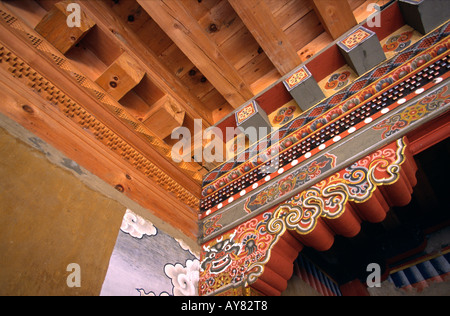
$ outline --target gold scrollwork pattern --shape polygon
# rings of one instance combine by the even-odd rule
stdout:
[[[399,180],[401,167],[406,158],[405,152],[406,144],[404,139],[400,139],[367,156],[301,192],[269,211],[256,216],[250,220],[238,226],[231,235],[225,234],[215,240],[210,241],[204,245],[202,269],[200,276],[200,291],[202,295],[212,293],[225,286],[235,286],[242,283],[246,286],[253,284],[264,272],[264,268],[271,258],[273,248],[287,230],[303,235],[309,234],[315,229],[320,217],[331,220],[336,219],[344,214],[347,202],[363,203],[371,197],[377,186],[392,184]],[[225,285],[221,280],[216,280],[214,276],[228,274],[232,276],[231,282]]]

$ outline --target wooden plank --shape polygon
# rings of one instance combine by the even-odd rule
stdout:
[[[262,53],[262,49],[259,49],[259,45],[253,37],[249,30],[242,23],[242,28],[226,41],[221,45],[221,50],[226,57],[233,66],[238,70],[242,68],[260,53]],[[241,47],[246,49],[236,49]]]
[[[167,36],[155,21],[150,18],[136,33],[141,40],[145,46],[147,46],[154,52],[156,56],[160,56],[161,54],[174,44],[171,39]]]
[[[137,0],[147,12],[159,25],[183,52],[206,77],[233,107],[237,108],[249,99],[253,97],[253,93],[236,70],[224,57],[216,43],[210,39],[198,22],[189,12],[180,1],[145,1]]]
[[[283,31],[284,31],[301,19],[313,9],[309,0],[289,0],[283,6],[279,7],[270,2],[272,14],[273,14],[275,19],[280,26]],[[277,4],[279,2],[283,3],[282,1],[276,0]],[[305,34],[297,34],[297,36],[302,36]]]
[[[105,35],[118,44],[122,50],[127,52],[136,60],[141,62],[141,65],[151,80],[157,85],[160,90],[164,91],[175,99],[192,118],[197,118],[202,119],[204,127],[208,127],[212,125],[212,118],[211,111],[202,104],[197,97],[190,93],[181,80],[171,73],[154,52],[145,45],[142,41],[130,28],[117,18],[108,6],[102,1],[78,1],[76,2],[79,3],[84,11],[95,21],[97,26],[103,31]]]
[[[299,65],[301,61],[295,49],[289,41],[287,37],[275,20],[264,0],[229,0],[229,2],[242,20],[278,71],[281,75],[285,75]]]
[[[255,95],[259,93],[263,90],[268,86],[273,83],[281,77],[279,73],[264,53],[258,55],[254,58],[247,64],[238,71],[251,83],[251,89]]]
[[[305,62],[321,51],[323,49],[333,42],[333,41],[330,35],[324,31],[313,40],[302,48],[299,52],[299,54],[303,62]],[[327,70],[327,75],[330,73],[328,69]],[[339,55],[341,55],[340,52]]]
[[[354,16],[350,6],[347,0],[311,0],[315,11],[326,31],[330,34],[333,39],[337,39],[338,38],[357,24],[357,22]]]
[[[199,24],[208,34],[211,39],[220,47],[223,43],[236,34],[244,25],[243,23],[227,0],[222,0],[209,10],[199,19],[197,17]],[[185,6],[190,9],[198,5]]]
[[[186,73],[180,78],[186,85],[200,100],[207,94],[211,91],[216,89],[214,87],[199,70],[195,66]]]
[[[303,49],[305,45],[316,39],[315,38],[325,31],[313,9],[304,16],[285,30],[285,33],[291,42],[298,52]],[[308,29],[308,32],[303,31]]]
[[[134,1],[128,1],[108,1],[110,7],[122,21],[134,31],[136,32],[150,19],[147,13]]]
[[[20,1],[4,1],[4,5],[15,14],[22,17],[27,23],[30,27],[34,29],[41,21],[47,14],[49,10],[45,10],[44,8],[39,5],[39,3],[33,0],[24,0]],[[53,4],[50,6],[53,7]]]

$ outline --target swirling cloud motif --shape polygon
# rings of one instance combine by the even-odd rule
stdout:
[[[197,296],[198,294],[199,269],[200,265],[200,260],[186,260],[186,266],[184,267],[180,264],[166,264],[164,269],[165,273],[171,280],[173,287],[173,296]]]
[[[156,294],[152,291],[148,292],[150,293],[145,292],[145,290],[141,288],[139,289],[137,288],[136,290],[139,292],[140,296],[156,296]],[[167,292],[163,292],[158,296],[170,296]]]
[[[152,236],[157,234],[157,230],[155,226],[141,217],[132,212],[131,210],[127,209],[122,222],[120,229],[124,232],[129,234],[133,237],[141,239],[145,235]]]

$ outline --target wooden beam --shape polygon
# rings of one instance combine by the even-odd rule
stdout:
[[[301,60],[292,44],[291,44],[286,35],[278,25],[264,0],[228,0],[233,8],[242,20],[278,71],[282,76],[291,71],[301,64]]]
[[[327,32],[334,40],[338,38],[353,27],[357,25],[357,22],[354,16],[350,6],[347,0],[311,0],[313,7],[323,26]]]
[[[140,66],[128,53],[125,52],[119,56],[95,82],[98,84],[107,92],[118,101],[127,93],[137,85],[143,79],[145,72]]]
[[[202,119],[204,128],[214,125],[211,112],[197,97],[192,94],[179,78],[174,75],[170,71],[161,61],[156,54],[147,47],[142,41],[125,23],[121,21],[103,1],[83,1],[77,0],[76,2],[80,4],[82,9],[96,24],[106,36],[118,43],[121,49],[126,52],[136,60],[140,62],[142,68],[159,89],[166,92],[180,104],[189,116],[195,119]]]
[[[43,98],[31,88],[13,77],[10,73],[0,66],[0,97],[2,101],[0,112],[12,119],[60,151],[69,158],[117,189],[153,214],[181,231],[191,238],[196,240],[198,233],[197,214],[173,195],[166,191],[158,184],[133,167],[118,155],[101,144],[85,130],[58,110],[55,106]]]
[[[0,42],[20,57],[24,62],[32,64],[36,72],[39,72],[46,81],[52,82],[58,85],[58,99],[52,95],[46,96],[57,103],[61,100],[75,100],[78,104],[82,105],[91,116],[99,119],[106,126],[110,127],[118,139],[122,139],[124,145],[129,146],[136,152],[135,157],[140,156],[148,160],[153,165],[158,168],[159,175],[168,179],[172,183],[180,185],[185,190],[196,197],[200,196],[200,184],[183,172],[169,156],[162,153],[157,147],[153,145],[145,138],[136,132],[130,124],[128,124],[99,101],[99,92],[95,93],[89,88],[96,84],[83,77],[83,86],[73,75],[77,72],[69,62],[61,57],[59,52],[41,39],[38,47],[45,47],[45,50],[36,49],[29,37],[35,37],[36,33],[18,20],[14,22],[22,27],[16,29],[0,18]],[[5,8],[0,2],[0,11],[9,12]],[[64,68],[54,61],[64,62]],[[113,106],[114,100],[109,98],[108,103]],[[48,86],[40,89],[49,93]],[[120,108],[120,104],[116,104],[115,108]],[[111,149],[116,145],[112,143]]]
[[[163,139],[171,135],[171,134],[174,129],[182,126],[184,121],[185,115],[185,111],[180,110],[179,105],[169,96],[165,96],[158,101],[152,108],[144,119],[144,124],[157,135],[162,139]]]
[[[62,1],[55,4],[45,17],[40,21],[35,30],[47,39],[55,47],[62,53],[64,54],[80,41],[95,24],[91,19],[82,12],[80,12],[80,25],[77,27],[69,27],[67,23],[68,15],[69,17],[71,11],[66,11],[71,1]]]
[[[244,81],[235,68],[225,59],[218,46],[210,39],[208,35],[199,24],[197,20],[190,14],[181,1],[163,0],[156,0],[152,1],[138,0],[138,2],[166,33],[172,40],[204,75],[235,109],[253,97],[250,87]]]

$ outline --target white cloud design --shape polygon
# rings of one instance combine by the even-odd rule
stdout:
[[[157,230],[155,226],[150,222],[141,217],[133,212],[131,210],[127,209],[122,222],[120,229],[124,232],[129,234],[133,237],[141,239],[145,235],[152,236],[157,234]]]
[[[148,293],[144,291],[146,290],[142,289],[135,289],[139,292],[140,296],[156,296],[156,294],[152,291],[151,291]],[[160,296],[170,296],[167,292],[163,291],[165,292],[160,293],[159,297]]]
[[[198,291],[199,273],[200,261],[198,260],[186,260],[186,266],[184,267],[180,264],[173,265],[171,264],[166,264],[164,270],[166,274],[171,280],[174,287],[173,292],[174,296],[198,296]]]

